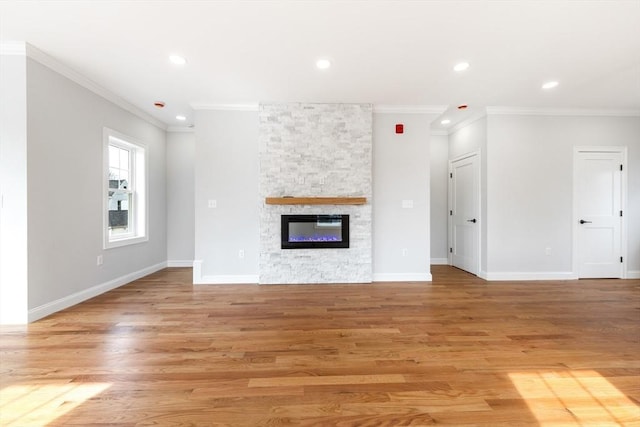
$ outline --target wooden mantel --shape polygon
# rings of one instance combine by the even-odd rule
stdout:
[[[266,197],[265,202],[266,204],[275,205],[359,205],[366,204],[366,197]]]

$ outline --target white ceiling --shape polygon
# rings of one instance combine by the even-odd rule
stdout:
[[[474,109],[484,106],[508,106],[531,108],[640,109],[640,0],[580,1],[555,0],[469,1],[331,1],[0,1],[0,41],[25,41],[170,126],[185,125],[174,118],[183,113],[192,124],[193,106],[219,104],[255,104],[259,102],[360,102],[387,105],[455,106],[464,102]],[[189,60],[185,67],[169,64],[168,56],[177,52]],[[321,57],[331,58],[333,65],[328,71],[317,70],[314,62]],[[452,67],[463,59],[472,65],[465,73],[453,73]],[[553,91],[541,91],[542,82],[557,79],[561,84]],[[154,100],[167,103],[162,111],[153,106]]]

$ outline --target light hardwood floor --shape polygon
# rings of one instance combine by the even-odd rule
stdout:
[[[7,426],[368,426],[471,425],[496,426],[640,425],[640,280],[597,280],[526,282],[486,282],[451,267],[433,266],[433,283],[380,283],[360,285],[267,285],[191,286],[191,269],[166,269],[28,326],[0,328],[0,425]]]

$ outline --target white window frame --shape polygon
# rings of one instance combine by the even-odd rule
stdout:
[[[108,128],[104,128],[103,135],[103,248],[107,249],[136,244],[148,241],[148,183],[147,146],[130,137]],[[130,232],[111,237],[109,230],[109,149],[111,145],[128,150],[130,154],[130,177],[128,189],[132,195],[129,208],[132,212],[130,217],[131,223],[129,224]]]

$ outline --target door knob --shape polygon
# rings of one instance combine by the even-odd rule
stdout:
[[[581,219],[579,222],[580,224],[591,223],[592,223],[592,221],[588,221],[584,220]]]
[[[476,223],[477,221],[475,218],[473,219],[467,220],[467,222],[469,222]]]

